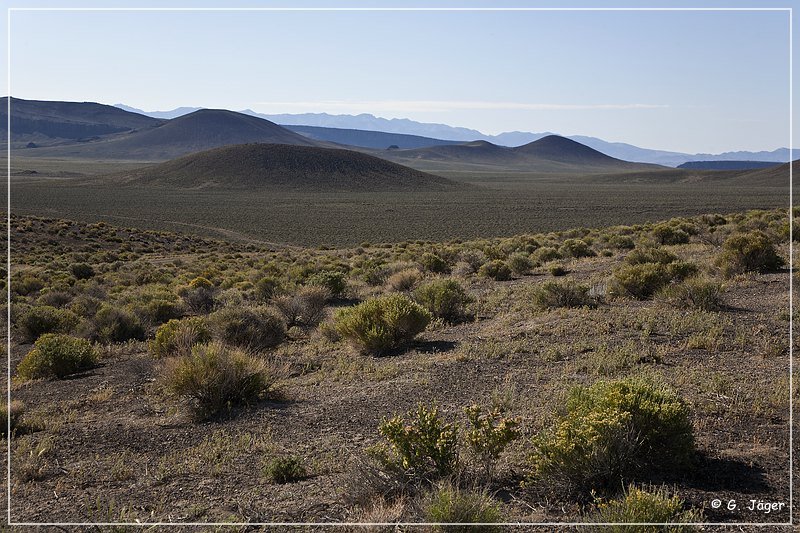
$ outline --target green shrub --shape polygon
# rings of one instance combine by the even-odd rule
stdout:
[[[762,273],[775,271],[784,265],[785,261],[777,252],[772,242],[764,232],[756,230],[751,232],[736,234],[728,238],[723,244],[723,252],[716,258],[716,263],[726,277],[745,272],[758,272]]]
[[[181,306],[176,300],[169,298],[156,298],[136,307],[137,312],[149,325],[157,325],[162,324],[172,319],[180,318],[183,314]]]
[[[387,286],[394,291],[403,292],[411,291],[419,282],[422,276],[419,270],[415,268],[410,269],[406,269],[396,272],[388,277],[386,281]]]
[[[562,265],[556,264],[552,264],[548,269],[549,273],[553,276],[558,277],[566,275],[568,272]]]
[[[337,298],[341,297],[347,286],[345,274],[341,272],[325,270],[314,274],[307,279],[307,284],[309,285],[320,286],[325,288],[329,291],[330,297]]]
[[[566,239],[559,248],[559,254],[564,257],[580,258],[596,256],[596,254],[586,242],[580,239]]]
[[[454,473],[458,463],[458,451],[457,447],[458,429],[456,425],[442,422],[435,406],[428,408],[420,404],[416,411],[407,413],[407,420],[399,416],[383,420],[379,427],[380,432],[386,440],[386,445],[373,448],[369,451],[388,472],[401,473],[408,479],[423,480],[428,481]]]
[[[561,255],[556,248],[547,246],[536,249],[531,255],[531,258],[535,264],[543,264],[553,260],[562,259]]]
[[[628,235],[614,235],[609,239],[608,244],[613,248],[620,250],[627,250],[634,249],[635,243],[632,237]]]
[[[689,242],[690,238],[689,233],[668,223],[657,224],[653,229],[653,236],[659,244],[669,245],[684,244]]]
[[[449,267],[446,261],[434,253],[426,252],[420,257],[420,263],[424,270],[435,273],[445,273],[449,272]]]
[[[673,391],[631,379],[610,382],[601,381],[588,388],[576,387],[570,393],[564,415],[551,427],[538,434],[532,442],[531,475],[534,480],[563,488],[569,491],[586,494],[592,491],[613,491],[627,478],[638,475],[647,468],[658,468],[666,470],[680,470],[690,465],[694,454],[694,441],[688,407]]]
[[[113,343],[124,342],[130,340],[144,340],[145,336],[145,330],[138,318],[128,310],[103,304],[92,320],[93,328],[91,335],[92,339],[104,343]]]
[[[26,310],[20,317],[17,323],[17,326],[21,334],[26,341],[31,342],[35,341],[41,335],[47,333],[68,333],[72,332],[79,322],[79,317],[67,309],[59,309],[49,306],[34,306]]]
[[[512,272],[518,275],[523,275],[528,274],[533,266],[533,263],[528,254],[521,252],[516,252],[509,256],[507,263]]]
[[[17,368],[17,375],[24,380],[43,378],[63,378],[94,366],[98,359],[98,353],[89,341],[61,334],[46,333],[40,336],[35,343],[33,348],[22,360]]]
[[[453,279],[441,279],[428,282],[418,288],[414,293],[414,299],[435,317],[450,321],[458,320],[465,315],[465,307],[471,300],[459,282]]]
[[[398,294],[391,294],[367,301],[350,308],[341,309],[334,315],[334,326],[339,335],[353,343],[362,351],[379,355],[400,348],[410,342],[419,333],[423,331],[432,318],[428,311],[405,296]]]
[[[325,315],[326,304],[331,296],[330,290],[322,286],[302,286],[292,293],[275,298],[273,303],[283,316],[288,326],[313,326],[319,323]]]
[[[660,298],[677,307],[698,309],[706,311],[713,311],[720,310],[723,306],[722,296],[723,292],[723,285],[703,277],[696,276],[687,279],[680,283],[670,285],[662,289],[658,294]]]
[[[534,288],[532,295],[533,302],[536,307],[543,309],[589,307],[596,307],[596,301],[589,296],[589,288],[583,285],[578,284],[572,280],[567,280],[562,282],[548,281]]]
[[[622,498],[605,502],[598,502],[596,511],[589,517],[589,522],[608,524],[656,524],[660,523],[681,524],[703,522],[703,517],[701,512],[690,510],[684,510],[685,503],[675,495],[670,497],[663,487],[650,492],[631,486],[625,493]],[[697,530],[694,526],[684,525],[675,525],[667,527],[651,525],[618,525],[597,527],[594,530],[615,533],[656,533],[667,530],[671,533],[686,533]]]
[[[506,281],[511,279],[511,270],[505,262],[501,260],[493,260],[482,265],[478,271],[479,275],[499,281]]]
[[[307,476],[305,468],[300,458],[290,455],[291,456],[278,457],[273,459],[268,462],[265,468],[265,475],[274,483],[282,484],[289,483],[301,480]]]
[[[258,301],[265,303],[269,302],[276,294],[280,286],[279,280],[270,276],[262,278],[256,283],[255,290],[255,294]]]
[[[11,284],[12,292],[22,296],[30,295],[39,291],[46,286],[45,285],[44,281],[35,274],[28,272],[17,272],[12,277]]]
[[[156,331],[154,340],[150,344],[151,351],[156,358],[180,355],[188,355],[194,345],[208,343],[211,339],[211,333],[202,317],[190,317],[181,320],[173,319],[159,327]]]
[[[88,279],[94,276],[95,272],[92,266],[85,263],[74,263],[69,266],[69,270],[75,278],[79,280]]]
[[[666,263],[639,263],[622,266],[614,271],[610,287],[610,293],[615,296],[627,296],[639,299],[647,299],[671,282],[681,280],[697,272],[697,267],[691,263],[686,262]]]
[[[208,323],[214,338],[233,346],[255,350],[262,350],[276,346],[283,341],[286,331],[286,325],[282,318],[272,309],[265,307],[228,307],[217,311],[208,316]]]
[[[496,407],[489,410],[485,413],[479,406],[473,405],[464,409],[470,427],[466,430],[465,437],[466,444],[481,466],[487,479],[491,479],[494,467],[499,457],[508,445],[520,436],[520,419],[506,416],[502,409]]]
[[[499,532],[503,528],[490,524],[504,521],[499,502],[495,501],[486,490],[465,490],[451,483],[441,483],[435,487],[424,497],[422,506],[425,522],[448,524],[463,524],[455,525],[434,526],[434,530],[439,531],[465,533],[476,532],[486,533]],[[464,524],[481,524],[479,525],[462,525]]]
[[[201,276],[198,276],[190,281],[188,285],[191,289],[203,288],[208,289],[213,289],[214,287],[213,283],[206,278]]]
[[[635,265],[649,263],[667,264],[675,262],[679,259],[677,256],[666,250],[656,247],[647,246],[643,247],[638,247],[631,251],[624,259],[625,263],[631,265]]]
[[[178,397],[186,399],[195,418],[203,420],[228,411],[235,406],[254,404],[267,394],[278,377],[263,359],[251,356],[242,349],[228,346],[221,343],[195,345],[188,356],[170,358],[165,361],[163,379],[166,390]]]

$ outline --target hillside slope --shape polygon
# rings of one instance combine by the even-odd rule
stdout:
[[[154,127],[160,125],[164,121],[143,115],[122,110],[113,106],[89,102],[71,102],[27,100],[11,97],[11,123],[12,141],[26,142],[30,139],[46,143],[56,140],[75,140],[110,134]],[[8,118],[7,109],[9,97],[2,97],[0,101],[0,120],[5,124]],[[4,127],[1,135],[3,140],[7,139],[7,132]]]
[[[309,139],[266,120],[226,110],[203,109],[165,122],[158,127],[84,144],[24,151],[25,155],[55,157],[93,157],[113,159],[133,159],[161,161],[217,147],[248,143],[271,143],[307,146],[332,146],[329,144]]]
[[[348,150],[278,144],[245,144],[207,150],[141,169],[95,178],[93,182],[115,182],[122,185],[149,186],[163,186],[196,189],[249,189],[264,188],[288,191],[347,191],[351,192],[374,191],[443,191],[467,187],[447,179],[421,172],[365,154]]]
[[[387,158],[422,169],[426,168],[426,163],[430,163],[432,168],[441,168],[441,164],[450,164],[454,171],[458,165],[469,165],[482,166],[489,169],[549,173],[595,173],[639,171],[663,168],[656,165],[628,162],[613,158],[568,138],[553,135],[549,135],[540,139],[519,147],[511,148],[500,146],[484,141],[476,141],[454,145],[447,145],[408,150],[400,150],[385,154]]]

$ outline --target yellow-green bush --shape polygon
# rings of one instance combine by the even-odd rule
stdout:
[[[45,306],[36,306],[28,308],[20,317],[17,322],[18,329],[24,339],[30,342],[34,341],[41,335],[45,333],[69,333],[73,331],[79,322],[79,318],[72,311],[44,305]]]
[[[620,525],[595,527],[596,531],[619,533],[658,533],[666,530],[672,533],[687,533],[697,529],[693,526],[679,524],[703,522],[702,512],[685,509],[685,503],[676,495],[670,496],[663,487],[651,491],[647,491],[631,486],[626,491],[622,498],[597,502],[596,511],[589,516],[588,521],[595,523],[612,524],[657,524],[662,523],[676,524],[668,527],[652,525]]]
[[[716,262],[725,276],[730,277],[736,274],[746,272],[758,272],[762,273],[775,271],[784,265],[785,261],[777,252],[774,245],[766,233],[757,230],[752,232],[735,234],[727,239],[723,244],[723,252],[717,257]]]
[[[558,252],[563,257],[579,258],[596,256],[596,253],[591,248],[588,243],[580,239],[566,239],[559,248]]]
[[[145,336],[145,331],[138,317],[127,309],[106,304],[103,304],[92,320],[92,331],[91,335],[92,339],[104,343],[113,343],[124,342],[130,340],[144,340]]]
[[[461,488],[452,483],[446,482],[435,485],[423,498],[422,507],[425,522],[457,525],[434,526],[435,531],[466,533],[478,532],[483,533],[501,532],[501,527],[491,524],[504,521],[499,502],[493,499],[487,490],[470,490]]]
[[[364,352],[380,355],[402,347],[411,341],[419,333],[423,331],[432,318],[428,311],[402,294],[391,294],[363,302],[353,307],[341,309],[334,315],[334,326],[337,332]]]
[[[453,279],[438,279],[427,282],[416,289],[413,295],[416,301],[436,317],[453,322],[463,317],[466,311],[466,306],[471,300],[459,282]]]
[[[171,319],[156,330],[155,337],[150,344],[151,351],[155,357],[163,357],[181,355],[188,355],[195,344],[208,343],[211,339],[211,333],[202,317],[191,317],[183,319]]]
[[[174,395],[187,400],[196,419],[207,419],[223,413],[236,406],[253,404],[267,395],[278,376],[263,359],[252,356],[240,348],[231,347],[221,343],[194,345],[190,355],[166,359],[163,377],[165,389]]]
[[[722,295],[724,290],[723,286],[719,283],[704,277],[699,276],[695,276],[687,279],[680,283],[669,285],[663,288],[657,295],[660,298],[674,306],[681,308],[692,308],[707,311],[715,311],[723,308]]]
[[[370,451],[386,470],[393,473],[401,473],[406,479],[425,480],[429,481],[453,473],[458,464],[458,429],[456,425],[444,422],[439,418],[438,409],[434,406],[429,408],[420,404],[416,411],[408,412],[405,419],[399,416],[383,420],[378,428],[386,441],[385,445],[374,447]]]
[[[481,276],[493,279],[497,281],[505,281],[511,279],[511,270],[507,264],[503,261],[498,259],[495,259],[484,264],[479,268],[478,273]]]
[[[47,333],[40,336],[35,343],[33,348],[22,360],[17,368],[17,374],[21,379],[26,380],[41,378],[61,378],[92,367],[97,363],[98,353],[89,341],[62,334]]]
[[[694,440],[688,407],[673,391],[636,380],[629,379],[620,381],[601,381],[590,387],[576,387],[569,394],[566,411],[552,426],[539,433],[532,441],[531,477],[533,481],[563,488],[568,491],[585,494],[591,491],[613,491],[626,479],[637,476],[649,467],[673,471],[685,468],[690,465],[694,454]]]
[[[643,300],[651,297],[659,290],[672,282],[682,280],[697,272],[697,267],[691,263],[679,261],[670,263],[652,262],[646,262],[623,265],[615,270],[610,284],[609,291],[612,296],[625,296]]]
[[[273,309],[266,307],[227,307],[213,313],[207,319],[214,338],[231,345],[254,350],[262,350],[276,346],[283,341],[286,331],[286,325],[283,319]]]
[[[532,299],[535,306],[542,309],[588,307],[594,307],[598,304],[594,299],[589,296],[589,287],[579,284],[572,280],[567,280],[563,282],[548,281],[534,288],[532,292]]]

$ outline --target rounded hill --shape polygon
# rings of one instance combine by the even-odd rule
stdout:
[[[156,165],[103,178],[122,184],[165,186],[184,188],[208,188],[221,189],[264,188],[291,191],[348,191],[352,192],[385,191],[448,191],[466,186],[441,177],[419,171],[369,155],[348,150],[279,144],[244,144],[218,148],[188,155]]]

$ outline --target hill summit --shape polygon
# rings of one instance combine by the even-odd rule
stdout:
[[[450,180],[361,153],[348,150],[279,144],[244,144],[224,147],[195,153],[159,164],[102,178],[123,184],[164,186],[184,188],[247,189],[263,188],[290,191],[347,191],[351,192],[390,191],[444,191],[467,187]]]

